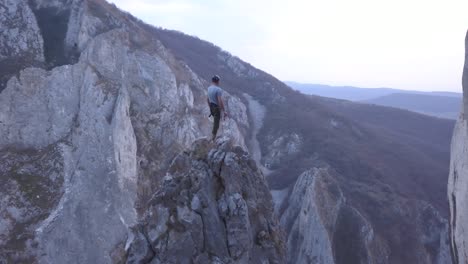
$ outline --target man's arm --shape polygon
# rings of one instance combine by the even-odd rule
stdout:
[[[218,95],[217,97],[219,104],[220,110],[223,111],[224,111],[224,104],[222,98],[222,96]]]
[[[224,112],[224,116],[225,118],[229,115],[228,114],[225,109],[223,99],[222,101],[222,96],[220,95],[218,95],[218,99],[219,105],[221,111]]]

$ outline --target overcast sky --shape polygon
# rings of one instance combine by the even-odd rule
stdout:
[[[468,24],[468,0],[283,0],[110,0],[120,8],[129,12],[148,23],[165,28],[178,30],[201,38],[211,42],[259,68],[268,72],[282,80],[335,85],[351,85],[363,87],[387,87],[417,90],[430,90],[461,91],[461,78],[464,56],[464,40]]]

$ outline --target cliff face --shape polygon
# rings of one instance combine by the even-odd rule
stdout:
[[[468,34],[465,43],[466,47],[465,64],[463,75],[464,106],[456,125],[452,141],[450,173],[448,187],[448,196],[450,207],[451,246],[454,263],[459,264],[468,262],[468,248],[467,244],[468,236],[467,226],[468,220],[468,125],[466,115],[468,108]]]

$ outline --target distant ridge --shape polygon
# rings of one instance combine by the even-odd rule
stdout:
[[[462,98],[462,93],[440,91],[426,92],[411,90],[406,90],[383,87],[370,88],[366,88],[351,86],[335,86],[319,84],[315,84],[301,83],[290,81],[285,81],[285,85],[286,84],[292,88],[306,94],[318,95],[320,96],[356,101],[362,101],[378,97],[395,93],[415,94],[419,94],[432,95],[439,96],[437,95],[445,96]]]
[[[440,91],[430,92],[413,91],[388,88],[362,88],[350,86],[333,86],[317,84],[305,84],[294,82],[286,82],[287,85],[305,94],[316,95],[320,96],[347,100],[398,108],[412,111],[438,117],[456,119],[460,110],[462,95],[461,93]]]
[[[445,118],[456,119],[460,111],[462,99],[455,97],[436,95],[395,93],[383,96],[377,98],[365,101],[363,102],[379,105],[393,107],[410,110],[412,111],[426,114]]]

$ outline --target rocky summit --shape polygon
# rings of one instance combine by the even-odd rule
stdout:
[[[272,199],[263,175],[255,163],[241,147],[231,147],[225,142],[214,148],[210,148],[210,143],[203,139],[195,142],[192,150],[178,155],[172,163],[159,189],[150,200],[150,206],[139,225],[134,228],[127,263],[192,263],[284,263],[285,250],[279,223],[274,215]]]

